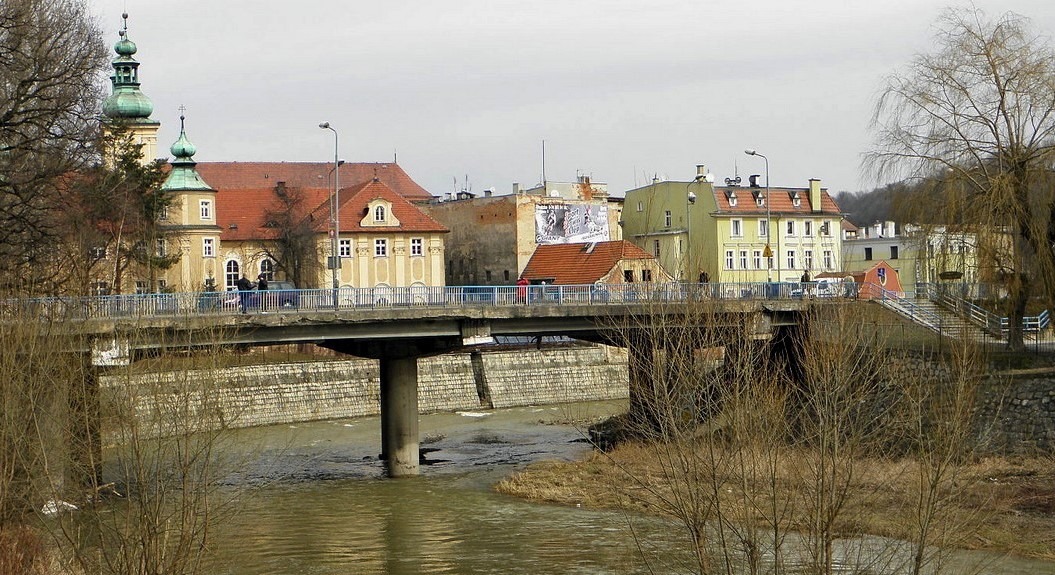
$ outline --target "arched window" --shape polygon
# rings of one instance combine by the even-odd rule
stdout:
[[[230,290],[235,289],[237,282],[241,275],[239,262],[235,260],[229,260],[225,265],[225,289]]]
[[[267,282],[274,281],[274,262],[268,258],[264,258],[260,263],[260,274]]]
[[[385,213],[385,206],[377,205],[374,210],[374,222],[383,222],[386,220]]]

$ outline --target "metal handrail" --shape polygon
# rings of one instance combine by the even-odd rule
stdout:
[[[156,317],[224,314],[253,313],[290,313],[414,307],[580,306],[585,305],[597,306],[647,302],[683,302],[707,299],[726,300],[788,300],[808,297],[831,298],[855,298],[870,286],[850,283],[837,284],[837,289],[820,290],[817,284],[793,282],[661,283],[640,282],[613,284],[499,286],[429,286],[247,291],[198,292],[14,299],[0,300],[0,317],[16,317],[22,314],[59,320],[71,319],[142,318]]]

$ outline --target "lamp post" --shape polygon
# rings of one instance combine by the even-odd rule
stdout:
[[[338,132],[327,121],[319,124],[320,128],[332,131],[334,135],[334,191],[331,201],[331,256],[332,286],[335,290],[339,288],[341,261],[339,251],[339,235],[340,231],[339,220],[339,168],[340,164],[338,158]],[[336,293],[334,303],[336,306]]]
[[[689,188],[694,184],[698,185],[709,178],[704,165],[697,165],[697,173],[692,182],[686,185],[686,208],[685,217],[686,239],[685,264],[685,272],[683,277],[683,281],[687,282],[691,281],[693,269],[692,261],[691,238],[691,218],[690,205],[695,205],[698,195]]]
[[[762,157],[765,162],[766,185],[765,190],[766,214],[766,241],[765,250],[763,255],[767,258],[768,269],[767,282],[772,282],[772,260],[775,259],[777,264],[777,276],[779,282],[780,270],[780,265],[779,254],[774,255],[770,246],[770,241],[774,228],[770,215],[770,187],[768,158],[762,154],[753,149],[745,149],[747,155]]]

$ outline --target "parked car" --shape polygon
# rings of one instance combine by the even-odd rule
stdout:
[[[252,310],[286,308],[297,308],[300,303],[300,293],[292,282],[280,280],[269,281],[267,290],[254,290],[246,292],[245,306],[247,310]],[[239,309],[241,293],[237,290],[230,290],[223,292],[219,292],[212,296],[217,298],[224,309]]]

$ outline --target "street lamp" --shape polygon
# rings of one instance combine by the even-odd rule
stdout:
[[[320,129],[328,129],[334,133],[334,191],[331,201],[331,256],[332,286],[335,290],[339,288],[341,261],[339,251],[339,235],[340,231],[339,220],[339,171],[340,163],[338,159],[338,132],[327,121],[319,124]]]
[[[768,158],[762,154],[753,149],[747,149],[743,151],[748,155],[761,157],[765,162],[766,183],[765,190],[766,214],[766,241],[765,250],[763,256],[767,258],[768,267],[767,282],[772,282],[772,261],[776,258],[777,266],[777,276],[779,281],[780,273],[780,267],[779,253],[775,258],[770,245],[770,237],[772,236],[774,228],[770,215],[770,187]]]
[[[704,181],[710,181],[714,178],[708,178],[709,175],[704,165],[696,165],[697,173],[693,180],[686,185],[686,204],[685,221],[686,239],[685,262],[685,269],[683,281],[691,281],[693,266],[691,257],[692,253],[691,248],[691,214],[689,206],[695,204],[697,200],[697,194],[689,189],[694,184],[699,184]]]

